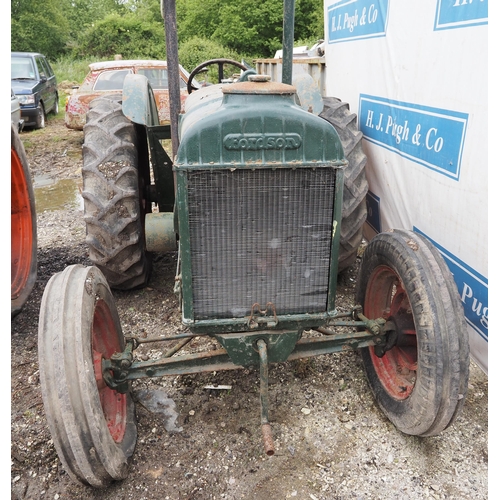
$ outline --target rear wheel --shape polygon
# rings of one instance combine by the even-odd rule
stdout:
[[[11,128],[11,316],[18,314],[26,302],[34,286],[37,275],[37,236],[35,198],[28,163],[23,145],[14,124]]]
[[[410,435],[427,436],[436,435],[448,427],[456,418],[463,405],[468,385],[469,361],[468,335],[462,306],[453,277],[440,254],[426,238],[410,231],[396,230],[392,232],[378,234],[368,245],[363,255],[358,282],[357,300],[363,307],[364,314],[370,319],[382,317],[386,319],[387,343],[385,347],[371,347],[362,349],[362,356],[369,383],[382,410],[400,431]]]
[[[116,95],[97,98],[91,102],[84,131],[83,160],[82,174],[83,178],[84,218],[86,225],[90,260],[102,271],[111,287],[118,289],[132,289],[146,285],[149,276],[151,259],[146,251],[144,227],[146,213],[151,212],[151,203],[147,202],[145,196],[150,180],[146,138],[143,129],[138,129],[122,114],[121,97]]]
[[[348,104],[337,99],[328,97],[323,99],[324,109],[319,115],[333,125],[338,133],[344,150],[344,154],[349,163],[344,173],[344,185],[340,243],[338,261],[338,272],[345,270],[356,261],[358,249],[363,239],[363,225],[367,217],[366,198],[368,183],[366,178],[365,169],[367,158],[362,149],[362,143],[363,133],[357,129],[357,115],[350,112]]]
[[[114,480],[121,480],[127,476],[128,460],[134,451],[137,435],[133,402],[130,394],[121,394],[109,388],[103,380],[101,366],[103,358],[109,359],[113,353],[124,351],[124,340],[116,308],[108,284],[98,268],[73,265],[52,277],[47,284],[41,303],[38,340],[40,380],[45,412],[55,447],[65,469],[71,477],[87,485],[102,487]]]

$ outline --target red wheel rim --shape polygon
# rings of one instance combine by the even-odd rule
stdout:
[[[111,312],[106,302],[102,299],[97,301],[95,306],[93,323],[92,328],[92,346],[94,367],[94,371],[100,398],[102,408],[110,434],[115,442],[121,442],[125,434],[127,413],[127,396],[116,391],[107,386],[102,375],[102,368],[101,363],[103,358],[109,359],[116,352],[121,352],[122,350]]]
[[[397,336],[396,345],[381,357],[376,356],[374,347],[369,347],[370,354],[373,366],[382,385],[390,396],[398,400],[404,400],[410,396],[414,388],[417,375],[418,355],[416,331],[410,301],[399,276],[390,268],[386,266],[379,266],[373,272],[367,284],[364,306],[364,313],[368,318],[373,319],[380,317],[392,322],[396,326]]]
[[[33,216],[31,208],[26,176],[25,176],[22,163],[14,148],[11,148],[11,299],[16,299],[20,295],[28,280],[31,268],[33,247],[34,243],[33,236]]]

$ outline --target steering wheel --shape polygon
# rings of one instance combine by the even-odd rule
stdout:
[[[206,61],[195,67],[191,73],[187,82],[187,90],[190,95],[194,90],[198,90],[191,84],[196,75],[200,73],[206,66],[217,64],[219,68],[218,73],[218,83],[221,83],[224,78],[223,72],[223,68],[225,64],[229,64],[237,67],[245,71],[249,68],[245,66],[245,65],[234,60],[221,58],[219,59],[214,59]]]

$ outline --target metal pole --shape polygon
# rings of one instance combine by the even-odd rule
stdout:
[[[283,31],[283,50],[282,73],[282,83],[289,84],[291,85],[292,81],[293,59],[294,29],[295,0],[284,0]]]
[[[262,338],[257,341],[260,363],[260,383],[261,381],[260,389],[261,411],[261,426],[263,435],[264,447],[265,451],[268,456],[274,455],[274,446],[271,427],[269,423],[268,413],[269,409],[268,377],[268,365],[267,344]]]
[[[178,119],[181,109],[179,71],[178,48],[175,0],[163,0],[164,25],[166,42],[166,53],[169,89],[170,120],[171,124],[172,156],[174,160],[177,153],[179,143],[178,132]]]

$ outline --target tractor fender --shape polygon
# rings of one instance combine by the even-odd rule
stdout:
[[[122,97],[123,95],[122,108],[123,114],[132,122],[150,127],[160,125],[157,107],[153,92],[148,80],[144,75],[130,74],[125,77]]]
[[[294,76],[292,80],[292,85],[296,88],[299,104],[302,108],[311,113],[318,115],[323,111],[323,99],[317,84],[309,74],[305,73],[301,73]]]

